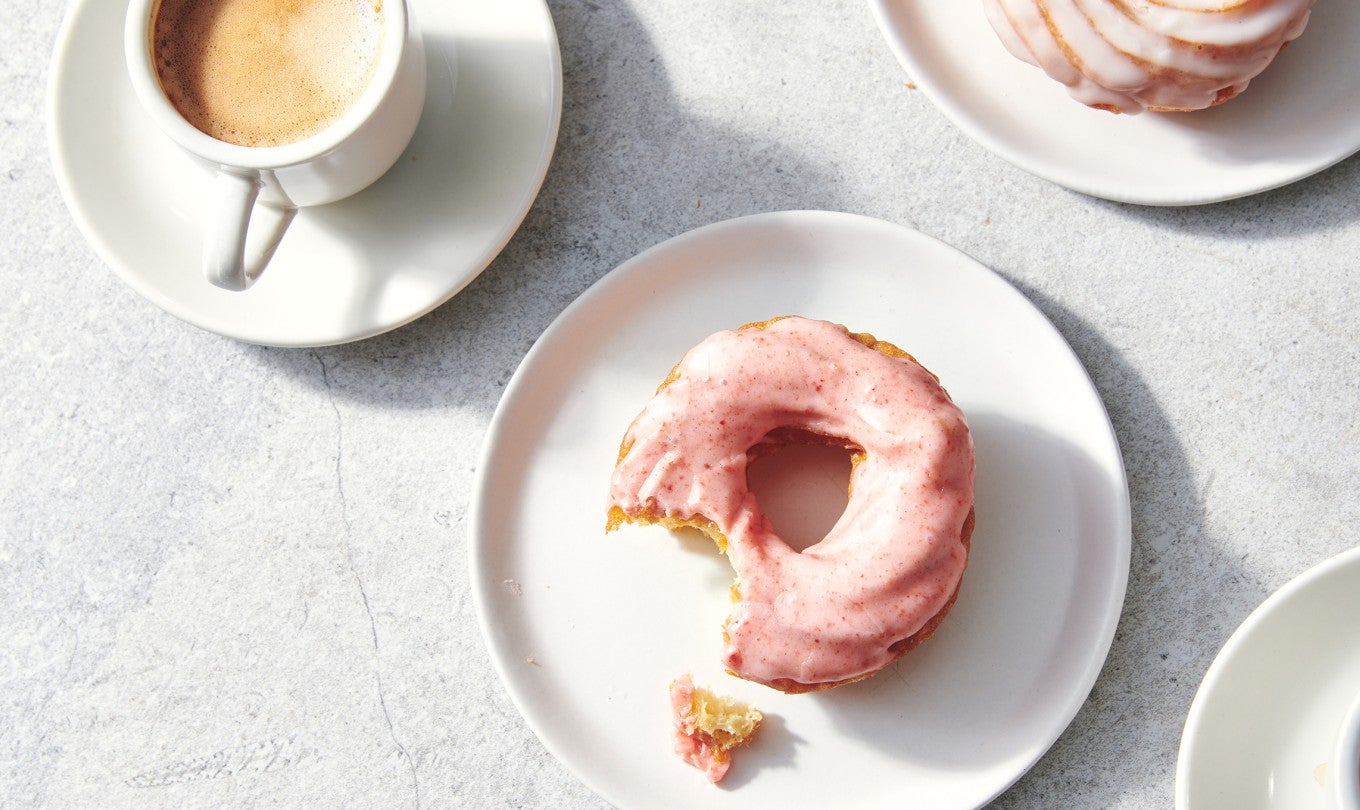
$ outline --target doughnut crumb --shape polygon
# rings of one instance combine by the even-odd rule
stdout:
[[[747,705],[694,685],[688,673],[674,680],[668,688],[674,717],[674,751],[685,761],[704,772],[709,781],[716,784],[725,776],[731,766],[731,750],[750,743],[764,717],[759,711]]]

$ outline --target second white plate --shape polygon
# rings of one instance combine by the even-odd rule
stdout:
[[[1040,313],[1003,279],[947,246],[900,226],[856,216],[822,212],[785,212],[722,222],[672,239],[627,262],[581,296],[541,337],[516,373],[492,421],[472,501],[472,585],[485,636],[508,691],[545,746],[617,807],[975,807],[1004,790],[1046,751],[1082,705],[1106,656],[1121,609],[1130,556],[1129,502],[1122,461],[1102,404],[1074,354]],[[971,421],[978,454],[977,529],[960,599],[934,639],[868,681],[819,694],[789,696],[725,675],[718,660],[731,569],[707,541],[696,543],[653,526],[603,534],[608,481],[624,429],[684,351],[712,332],[790,312],[841,322],[906,348],[939,375]],[[717,790],[670,752],[667,682],[688,670],[698,682],[751,701],[771,720]]]
[[[1314,566],[1271,595],[1234,632],[1208,670],[1188,714],[1178,759],[1175,806],[1180,810],[1307,808],[1327,809],[1339,765],[1332,761],[1337,733],[1346,712],[1360,689],[1360,548],[1355,548]]]
[[[869,0],[882,31],[911,78],[957,126],[988,149],[1025,170],[1076,191],[1112,200],[1153,205],[1201,204],[1239,197],[1284,185],[1331,166],[1360,149],[1360,50],[1360,3],[1345,0],[1317,3],[1307,30],[1241,96],[1217,108],[1193,113],[1120,116],[1087,108],[1068,97],[1065,87],[1006,51],[984,17],[980,0]]]

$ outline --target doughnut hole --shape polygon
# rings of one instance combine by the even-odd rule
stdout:
[[[748,487],[779,537],[796,552],[801,552],[821,541],[834,526],[844,512],[848,503],[851,472],[856,451],[835,440],[803,434],[796,437],[771,438],[752,449],[747,469]]]

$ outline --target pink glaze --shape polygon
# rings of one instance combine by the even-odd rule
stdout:
[[[983,0],[985,14],[1007,49],[1018,58],[1035,65],[1068,87],[1069,93],[1082,103],[1107,107],[1123,113],[1137,113],[1144,109],[1195,110],[1213,106],[1222,91],[1241,92],[1275,57],[1284,45],[1302,34],[1314,0]]]
[[[694,688],[691,677],[687,674],[672,682],[669,691],[674,719],[674,751],[684,760],[705,773],[710,782],[717,783],[725,776],[730,767],[730,758],[717,759],[718,748],[711,737],[698,729],[692,707]]]
[[[974,447],[963,415],[931,374],[915,362],[885,355],[854,340],[842,326],[790,316],[765,327],[716,333],[688,352],[678,368],[679,377],[659,391],[629,428],[611,486],[610,502],[631,517],[707,518],[725,535],[741,598],[728,619],[723,661],[736,676],[767,684],[788,679],[804,685],[833,683],[873,673],[897,657],[890,646],[917,633],[956,593],[968,556],[960,534],[973,505]],[[798,554],[776,535],[746,484],[747,451],[781,426],[839,438],[865,452],[852,474],[850,502],[826,538]]]

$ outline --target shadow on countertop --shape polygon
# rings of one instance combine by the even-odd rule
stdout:
[[[1206,497],[1213,484],[1213,471],[1195,471],[1150,386],[1094,326],[1030,287],[1020,289],[1057,327],[1077,353],[1103,399],[1120,444],[1130,488],[1133,538],[1129,579],[1122,615],[1108,658],[1087,702],[1047,755],[992,806],[1062,806],[1065,798],[1098,784],[1119,785],[1123,793],[1138,785],[1164,791],[1168,806],[1183,722],[1205,671],[1238,624],[1268,595],[1270,588],[1249,573],[1241,561],[1224,556],[1214,538],[1206,534]],[[1126,753],[1141,749],[1158,751],[1159,769],[1138,773],[1127,773],[1124,764],[1138,759]],[[1174,725],[1159,719],[1159,708],[1174,703]]]

